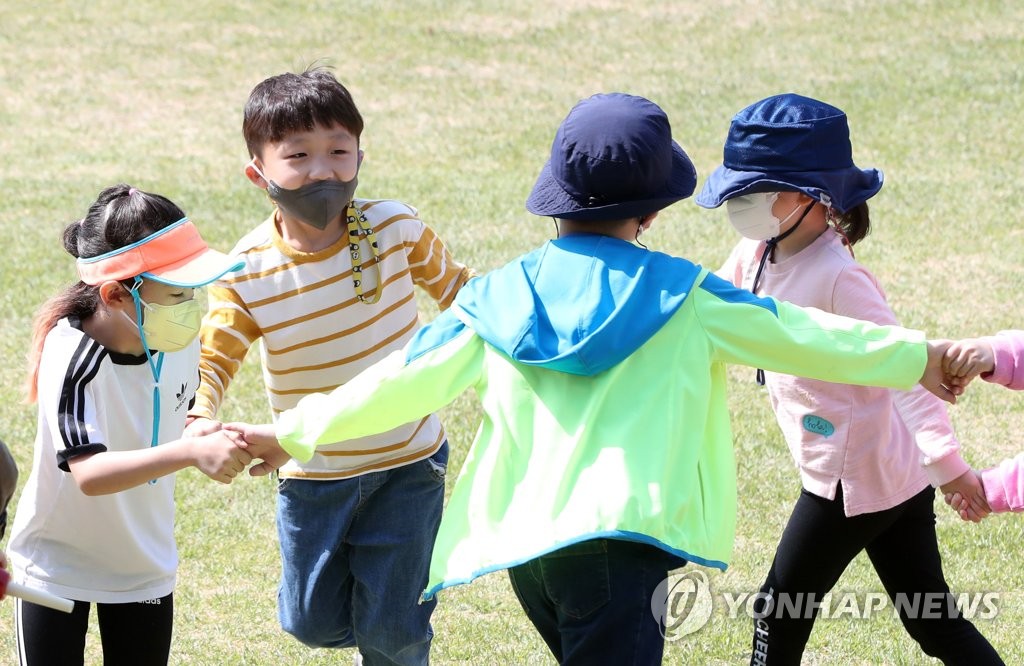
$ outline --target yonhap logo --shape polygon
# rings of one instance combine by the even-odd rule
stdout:
[[[661,626],[663,637],[668,641],[678,640],[703,628],[709,620],[713,610],[713,600],[708,579],[704,571],[694,569],[683,573],[672,573],[656,589],[651,600],[652,613]]]

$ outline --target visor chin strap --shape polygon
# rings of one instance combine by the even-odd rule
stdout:
[[[765,250],[761,257],[755,276],[751,291],[756,294],[766,262],[770,260],[774,263],[774,256],[777,245],[796,231],[806,216],[816,203],[813,199],[794,224],[786,232],[765,241]],[[757,368],[755,377],[757,384],[761,386],[765,386],[765,377],[763,369]]]

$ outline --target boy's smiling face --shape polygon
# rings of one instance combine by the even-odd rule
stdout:
[[[268,142],[253,161],[264,177],[259,174],[251,165],[246,167],[246,176],[258,186],[266,190],[271,180],[284,189],[295,189],[315,181],[324,180],[351,181],[357,174],[362,155],[357,138],[341,125],[326,127],[317,125],[313,130],[296,132],[279,142]]]

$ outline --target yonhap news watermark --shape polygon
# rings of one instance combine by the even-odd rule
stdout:
[[[663,635],[667,641],[677,640],[697,632],[707,624],[715,612],[723,613],[728,619],[747,619],[753,622],[774,618],[815,618],[819,621],[867,619],[881,613],[887,613],[898,619],[902,615],[914,619],[935,619],[958,615],[970,620],[991,620],[999,614],[1000,592],[956,592],[947,594],[939,592],[898,593],[892,598],[885,592],[873,591],[859,592],[834,590],[820,596],[804,593],[785,593],[772,590],[754,592],[713,590],[707,575],[701,569],[672,573],[659,585],[651,599],[651,609],[655,619],[661,623]]]

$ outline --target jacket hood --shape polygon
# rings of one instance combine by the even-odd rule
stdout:
[[[643,249],[617,238],[596,234],[573,234],[552,241],[485,276],[470,281],[460,290],[452,307],[453,314],[484,340],[518,362],[578,375],[594,375],[618,364],[650,339],[682,305],[702,269],[684,259]]]

